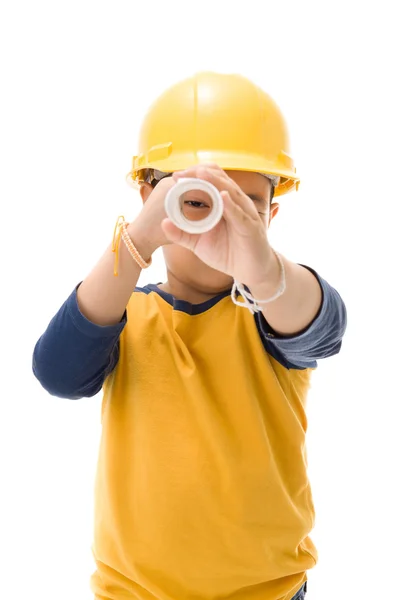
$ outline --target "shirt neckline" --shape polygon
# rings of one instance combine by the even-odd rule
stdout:
[[[156,293],[175,309],[180,310],[189,314],[199,314],[208,310],[224,298],[230,296],[231,290],[224,291],[209,299],[197,304],[193,304],[184,300],[178,300],[171,294],[162,290],[157,286],[163,283],[159,282],[156,284],[147,284],[144,288]]]

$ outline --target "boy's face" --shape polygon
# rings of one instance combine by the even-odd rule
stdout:
[[[216,293],[230,287],[233,281],[231,277],[208,266],[189,250],[178,245],[169,244],[162,247],[169,277],[171,275],[182,283],[204,291],[204,293]],[[270,206],[271,181],[265,177],[257,173],[241,171],[226,171],[227,175],[236,182],[243,191],[253,201],[261,219],[267,229],[271,221],[276,215],[279,209],[279,204],[275,202]],[[148,192],[143,199],[146,200],[149,194]]]

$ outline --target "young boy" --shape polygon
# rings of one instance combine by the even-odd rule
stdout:
[[[294,189],[299,181],[289,154],[286,126],[280,111],[271,98],[246,78],[203,72],[168,89],[153,105],[144,120],[130,178],[139,186],[144,208],[131,224],[120,224],[117,236],[89,275],[75,288],[38,341],[33,356],[33,373],[51,395],[73,399],[94,396],[103,388],[102,433],[96,481],[94,555],[97,568],[90,581],[96,600],[297,600],[306,597],[307,571],[317,563],[317,550],[308,536],[314,525],[314,507],[307,472],[305,437],[307,428],[306,401],[312,372],[319,360],[339,353],[346,326],[346,309],[337,291],[311,268],[291,262],[271,248],[266,232],[280,205],[271,199]],[[179,230],[166,216],[164,202],[166,193],[181,177],[193,177],[211,182],[221,193],[224,209],[222,220],[208,233],[192,235]],[[157,248],[163,247],[168,281],[137,288],[138,277]],[[185,209],[196,221],[210,209],[203,194],[185,195]]]

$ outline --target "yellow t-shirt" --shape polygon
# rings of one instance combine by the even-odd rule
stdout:
[[[229,291],[199,305],[177,300],[154,285],[136,288],[128,304],[115,367],[105,380],[102,408],[102,431],[95,491],[95,532],[93,552],[97,568],[90,581],[97,600],[290,600],[306,579],[306,571],[317,563],[317,551],[309,536],[314,524],[314,506],[308,477],[305,439],[307,427],[306,400],[312,372],[319,359],[339,353],[346,322],[345,307],[337,291],[311,269],[320,282],[324,299],[315,321],[301,334],[287,338],[274,335],[261,313],[255,314],[232,303]]]

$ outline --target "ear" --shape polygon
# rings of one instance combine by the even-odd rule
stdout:
[[[140,189],[140,194],[143,202],[144,204],[153,190],[153,187],[148,182],[144,182],[146,183],[141,184]]]
[[[279,211],[280,206],[279,203],[275,202],[273,202],[270,207],[269,217],[269,221],[268,226],[269,226],[272,220],[277,214]]]

